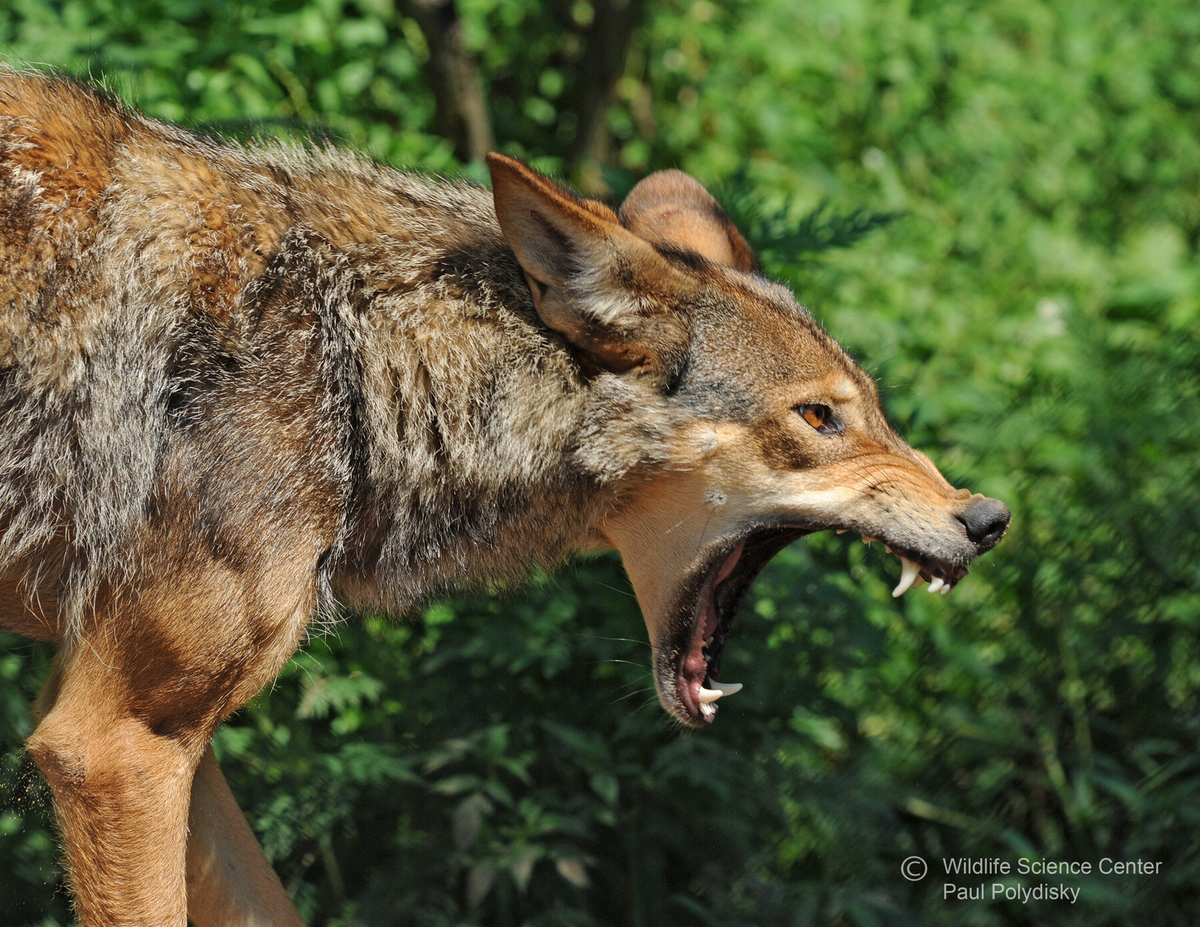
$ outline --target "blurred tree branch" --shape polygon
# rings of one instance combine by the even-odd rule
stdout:
[[[495,147],[483,86],[476,61],[465,49],[462,36],[462,27],[454,0],[402,0],[401,10],[416,22],[424,36],[430,52],[428,71],[436,105],[436,128],[438,133],[453,142],[456,157],[463,162],[480,160]]]
[[[574,28],[583,40],[583,49],[575,64],[576,76],[573,106],[576,118],[576,131],[568,153],[569,159],[581,165],[580,183],[589,193],[603,192],[604,186],[598,166],[612,160],[612,136],[607,117],[621,76],[625,69],[633,33],[643,19],[647,0],[591,0],[592,20],[585,27],[573,20],[569,7],[560,3],[552,10],[557,20]],[[427,75],[436,103],[436,132],[453,143],[456,157],[462,161],[479,160],[495,146],[482,75],[474,58],[464,49],[461,24],[455,0],[401,0],[401,10],[418,24],[429,48]]]
[[[612,138],[607,121],[607,113],[626,63],[632,34],[641,21],[646,7],[646,0],[592,0],[594,18],[585,35],[585,48],[577,66],[577,129],[570,153],[572,159],[604,163],[610,160]],[[603,185],[598,174],[591,178],[584,171],[583,184],[594,189]]]

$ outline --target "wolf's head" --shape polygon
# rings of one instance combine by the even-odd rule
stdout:
[[[540,318],[568,341],[585,371],[631,382],[655,421],[669,424],[654,435],[657,453],[628,477],[628,488],[599,531],[621,554],[649,628],[657,690],[666,709],[687,724],[698,725],[714,719],[717,699],[739,687],[719,681],[722,653],[739,601],[762,566],[779,550],[803,534],[833,528],[880,540],[903,561],[897,596],[923,578],[933,591],[949,592],[965,575],[973,559],[999,542],[1011,518],[1005,504],[949,485],[929,459],[895,435],[882,413],[875,384],[797,302],[790,291],[759,276],[755,255],[718,204],[697,181],[677,171],[658,172],[635,186],[618,214],[598,202],[583,200],[510,158],[489,157],[499,223],[529,282]]]

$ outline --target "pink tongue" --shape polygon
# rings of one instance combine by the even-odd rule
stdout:
[[[743,552],[744,548],[744,542],[738,545],[731,553],[721,568],[714,583],[714,588],[730,575],[734,569],[738,560]]]
[[[731,553],[720,569],[709,593],[702,604],[702,611],[699,623],[699,632],[683,664],[683,675],[694,682],[697,691],[706,673],[706,662],[703,652],[704,642],[717,631],[718,621],[714,595],[715,588],[732,573],[744,549],[744,544],[740,544]]]
[[[702,612],[699,624],[699,632],[693,641],[693,645],[683,664],[683,674],[687,679],[696,681],[697,689],[703,681],[706,671],[706,662],[703,652],[705,640],[714,633],[718,625],[715,603],[711,594],[705,598],[702,607]]]

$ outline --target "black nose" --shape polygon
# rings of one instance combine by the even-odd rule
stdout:
[[[1011,521],[1011,515],[1006,505],[998,500],[984,497],[956,517],[964,526],[969,539],[982,551],[990,549],[1001,539]]]

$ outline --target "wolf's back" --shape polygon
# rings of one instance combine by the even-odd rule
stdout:
[[[118,106],[71,83],[6,71],[0,73],[0,436],[0,569],[6,572],[49,544],[71,545],[94,564],[113,558],[121,535],[135,522],[144,506],[162,434],[158,398],[163,386],[162,342],[170,321],[139,297],[139,284],[121,248],[106,226],[112,188],[112,158],[136,126]]]
[[[180,444],[171,416],[218,363],[234,369],[253,346],[238,334],[248,327],[245,293],[283,243],[286,218],[279,203],[266,203],[270,168],[255,165],[238,149],[140,116],[102,94],[57,76],[0,69],[0,435],[0,575],[47,570],[47,562],[59,564],[60,611],[69,631],[78,625],[83,608],[101,578],[119,578],[131,554],[130,540],[151,510],[168,451]]]

